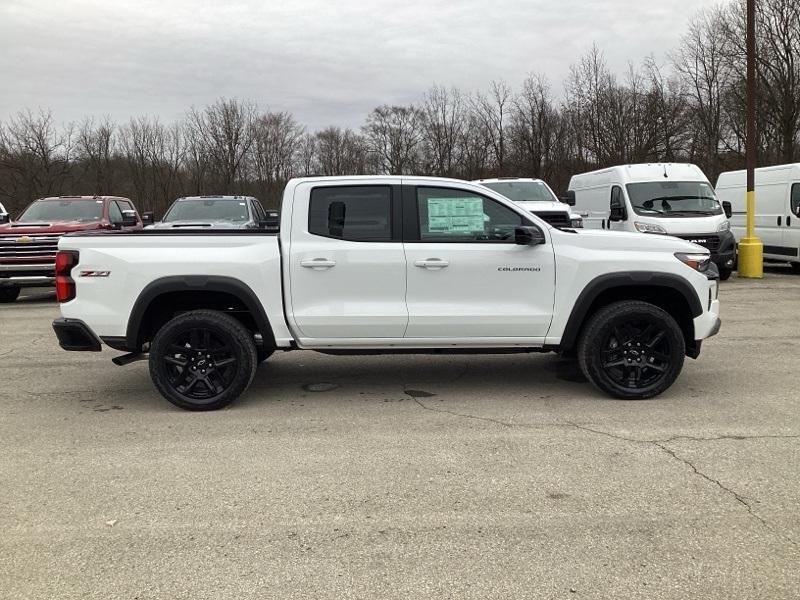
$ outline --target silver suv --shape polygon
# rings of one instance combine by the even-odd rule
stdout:
[[[187,228],[192,229],[200,228],[229,229],[253,229],[261,227],[269,217],[259,201],[255,197],[245,196],[215,195],[179,197],[165,213],[161,221],[148,225],[147,229]]]

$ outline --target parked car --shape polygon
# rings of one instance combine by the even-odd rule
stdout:
[[[765,259],[780,262],[788,261],[795,272],[800,272],[800,163],[795,163],[755,169],[755,219],[754,223],[756,236],[760,238],[763,244],[763,255]],[[732,206],[731,228],[737,242],[745,235],[746,203],[746,170],[722,172],[717,181],[716,192],[720,199],[730,202]]]
[[[277,350],[308,349],[331,353],[486,351],[575,353],[584,374],[602,391],[621,399],[651,398],[667,389],[679,375],[686,355],[697,358],[703,340],[719,331],[718,273],[707,249],[673,237],[579,229],[559,230],[489,188],[463,181],[421,177],[374,176],[292,179],[284,191],[279,234],[259,230],[202,234],[196,230],[147,230],[140,232],[101,232],[61,238],[57,262],[57,293],[63,315],[52,324],[63,350],[98,351],[103,344],[130,353],[113,359],[119,365],[149,356],[150,377],[165,399],[187,410],[209,410],[227,405],[248,388],[258,364]]]
[[[730,205],[719,202],[709,181],[697,166],[690,164],[666,163],[654,163],[617,166],[572,176],[569,184],[568,193],[577,211],[583,213],[585,227],[655,234],[667,234],[687,240],[710,250],[712,260],[718,267],[721,280],[729,278],[734,266],[736,244],[729,225]]]
[[[553,226],[560,227],[578,228],[583,227],[583,218],[578,214],[571,212],[569,205],[560,201],[550,187],[542,179],[510,177],[503,177],[499,178],[474,180],[474,182],[500,193],[527,210],[535,214]]]
[[[175,228],[208,228],[241,229],[258,228],[260,223],[266,219],[267,215],[261,204],[256,198],[247,196],[221,196],[208,195],[183,197],[174,201],[160,222],[148,226],[148,228],[162,229]]]
[[[58,242],[63,234],[72,232],[111,229],[137,230],[142,228],[142,222],[132,202],[127,198],[107,196],[60,196],[39,199],[30,204],[15,221],[0,224],[0,302],[12,302],[16,300],[22,288],[53,285],[55,278],[55,261]]]

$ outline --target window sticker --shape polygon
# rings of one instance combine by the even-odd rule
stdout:
[[[428,218],[428,231],[442,233],[469,233],[479,231],[484,232],[484,224],[483,199],[473,197],[461,198],[448,197],[444,198],[427,198]]]

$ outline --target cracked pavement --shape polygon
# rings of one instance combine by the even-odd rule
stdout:
[[[575,365],[552,355],[495,355],[336,357],[304,352],[278,354],[259,369],[250,391],[226,411],[191,414],[174,408],[153,391],[144,362],[119,368],[109,362],[114,353],[67,353],[59,350],[49,325],[58,310],[49,293],[30,291],[17,304],[0,306],[0,408],[0,598],[194,599],[205,598],[649,598],[797,598],[800,580],[800,414],[796,372],[800,349],[800,278],[777,266],[762,281],[722,283],[723,328],[662,398],[641,402],[608,400],[584,382]]]

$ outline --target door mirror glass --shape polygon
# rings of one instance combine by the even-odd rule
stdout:
[[[565,196],[560,197],[560,201],[570,206],[576,206],[576,196],[574,190],[568,190]]]
[[[731,202],[727,201],[722,201],[722,207],[724,212],[726,216],[726,218],[730,219],[732,215],[732,207]]]
[[[154,212],[152,211],[147,211],[143,213],[142,214],[142,221],[143,225],[150,225],[154,223],[155,221]]]
[[[618,186],[613,186],[611,193],[609,221],[623,221],[627,219],[627,216],[624,204],[624,199],[622,193],[622,189]]]
[[[520,245],[530,245],[528,246],[543,244],[545,243],[545,237],[541,229],[536,226],[519,226],[515,228],[515,244]]]

